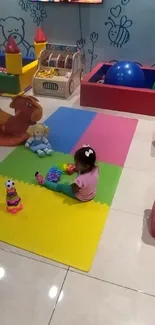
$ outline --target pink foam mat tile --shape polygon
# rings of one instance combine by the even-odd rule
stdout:
[[[122,166],[124,166],[125,161],[127,156],[130,145],[135,132],[138,121],[137,119],[132,119],[128,118],[109,115],[105,115],[100,113],[98,113],[75,146],[72,151],[72,154],[78,149],[85,144],[88,144],[94,148],[96,152],[98,160],[107,163]]]

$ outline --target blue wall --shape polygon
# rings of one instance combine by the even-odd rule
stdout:
[[[0,21],[0,50],[3,51],[6,40],[11,33],[16,36],[16,40],[24,55],[34,56],[33,39],[37,26],[41,25],[48,38],[49,42],[65,43],[72,44],[77,43],[79,47],[83,47],[81,52],[85,54],[87,70],[90,70],[93,65],[102,60],[110,61],[115,60],[127,59],[150,65],[155,64],[155,42],[154,38],[155,24],[154,14],[155,10],[155,0],[104,0],[103,5],[83,5],[59,4],[53,3],[49,4],[41,3],[33,3],[29,0],[1,0]],[[79,22],[79,8],[81,17],[81,29]]]

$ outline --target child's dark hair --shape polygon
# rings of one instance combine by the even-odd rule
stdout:
[[[96,158],[96,154],[94,150],[94,149],[90,148],[92,147],[87,146],[83,146],[83,147],[76,151],[74,157],[75,160],[81,163],[81,165],[86,166],[88,166],[90,171],[95,167]]]

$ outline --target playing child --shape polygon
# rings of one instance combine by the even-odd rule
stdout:
[[[70,197],[78,199],[80,201],[84,201],[84,202],[92,200],[95,197],[96,193],[96,189],[98,181],[99,171],[98,167],[95,165],[96,159],[96,154],[94,150],[90,147],[89,146],[85,146],[76,151],[74,158],[76,169],[78,173],[78,175],[74,182],[71,185],[67,184],[63,184],[55,183],[45,180],[45,178],[38,172],[35,173],[35,176],[39,184],[53,191],[60,192],[65,194]]]

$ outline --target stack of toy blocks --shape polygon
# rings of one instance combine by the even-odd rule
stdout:
[[[6,72],[0,72],[0,91],[1,95],[6,96],[14,96],[23,94],[24,92],[32,86],[33,77],[37,69],[38,63],[38,58],[41,52],[46,45],[46,37],[40,27],[37,30],[35,38],[34,47],[35,47],[36,59],[24,58],[22,58],[22,54],[19,49],[14,39],[15,38],[10,37],[7,43],[5,53],[5,58]],[[24,67],[23,65],[23,59],[27,60],[29,62]]]

